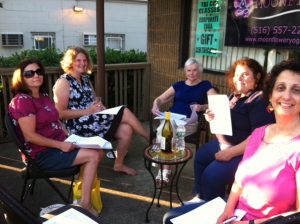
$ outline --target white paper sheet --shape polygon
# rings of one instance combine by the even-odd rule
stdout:
[[[179,114],[177,113],[172,113],[171,111],[170,115],[171,119],[177,120],[175,119],[184,120],[186,119],[186,115]],[[167,112],[162,112],[160,115],[155,117],[154,119],[165,119],[166,113]]]
[[[119,111],[124,105],[120,105],[122,106],[112,107],[114,108],[109,108],[99,112],[95,113],[96,114],[109,114],[116,115]]]
[[[105,149],[112,149],[112,146],[110,142],[98,136],[88,137],[83,137],[73,134],[72,134],[64,141],[69,142],[70,142],[74,144],[79,147],[84,148]]]
[[[171,219],[172,224],[216,224],[217,220],[224,210],[226,203],[222,198],[218,197],[198,207],[193,210],[175,218]],[[234,210],[234,214],[236,217],[234,221],[238,221],[242,219],[246,213],[245,211],[238,209]]]
[[[171,219],[172,224],[216,224],[217,220],[220,215],[224,210],[226,204],[224,200],[219,197],[212,200],[201,206],[200,206],[193,210],[189,212],[175,218]]]
[[[185,125],[187,124],[187,120],[186,115],[179,114],[177,113],[172,113],[171,111],[170,115],[171,117],[171,121],[175,123],[177,127],[178,126],[181,125]],[[166,115],[165,116],[166,112],[162,112],[160,115],[155,117],[154,119],[164,120]]]
[[[222,134],[232,136],[232,127],[230,110],[228,97],[225,95],[209,95],[208,98],[209,108],[214,114],[214,119],[209,122],[210,126],[211,133],[216,134]]]
[[[62,213],[58,215],[57,215],[50,219],[42,223],[45,224],[97,224],[97,222],[96,222],[87,216],[80,212],[72,208],[71,208]]]

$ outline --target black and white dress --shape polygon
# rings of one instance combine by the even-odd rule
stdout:
[[[110,139],[113,138],[122,118],[124,106],[117,115],[101,114],[93,114],[67,120],[64,121],[65,124],[70,133],[73,133],[78,135],[87,137],[92,136],[99,136],[106,139]],[[81,84],[73,77],[67,74],[63,74],[60,78],[64,78],[69,82],[70,88],[70,93],[69,100],[68,109],[73,110],[80,110],[88,108],[92,104],[95,97],[88,75],[81,75]]]

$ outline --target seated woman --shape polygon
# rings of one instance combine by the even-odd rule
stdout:
[[[206,80],[201,80],[201,75],[203,70],[201,64],[194,58],[189,58],[185,63],[184,68],[186,79],[185,81],[179,81],[175,83],[153,101],[152,113],[155,115],[159,115],[161,113],[159,108],[163,105],[173,101],[173,105],[170,109],[171,112],[185,115],[189,118],[192,112],[192,107],[198,112],[205,111],[207,108],[207,95],[216,94],[216,92],[213,88],[210,82]],[[163,181],[166,185],[169,181],[169,176],[171,175],[171,171],[168,166],[164,166],[163,173]],[[186,135],[189,135],[195,132],[197,128],[197,123],[194,124],[186,125]],[[161,173],[160,169],[156,178],[157,182],[161,182]]]
[[[216,92],[213,88],[211,83],[206,80],[201,80],[201,75],[203,70],[201,64],[194,58],[189,58],[185,63],[184,68],[186,79],[185,81],[179,81],[175,83],[153,101],[152,113],[155,115],[160,115],[160,107],[170,102],[174,102],[170,109],[171,112],[185,115],[189,118],[192,112],[192,107],[194,107],[197,112],[205,111],[207,108],[207,95],[216,94]],[[187,135],[191,134],[197,130],[194,124],[192,130],[188,130],[191,128],[187,127]]]
[[[221,224],[227,219],[233,215],[235,209],[240,209],[247,212],[241,221],[236,221],[230,222],[236,224],[257,224],[262,223],[272,217],[280,215],[287,215],[299,211],[300,191],[300,180],[299,176],[300,170],[300,71],[300,63],[295,61],[283,61],[272,68],[269,78],[266,83],[264,97],[269,100],[269,108],[275,111],[276,123],[267,125],[256,129],[249,138],[243,158],[238,167],[235,177],[235,181],[232,187],[227,203],[223,212],[218,219],[217,223]],[[180,214],[185,213],[203,204],[201,203],[191,204],[178,208],[172,210],[164,216],[164,224],[171,223],[170,219]]]
[[[233,92],[229,97],[233,136],[221,135],[216,135],[217,139],[209,142],[201,146],[196,153],[194,163],[195,180],[194,191],[195,197],[189,202],[195,202],[203,200],[207,201],[219,196],[225,198],[226,187],[230,186],[233,182],[235,173],[238,165],[241,160],[245,148],[246,140],[255,128],[274,122],[274,114],[267,111],[268,102],[262,98],[262,92],[263,82],[265,78],[265,73],[262,67],[256,60],[248,58],[242,58],[233,63],[227,75],[228,82]],[[207,112],[208,116],[205,117],[209,120],[213,119],[213,112],[208,109]]]
[[[24,61],[18,66],[13,75],[12,84],[12,90],[15,96],[9,104],[9,113],[12,119],[17,122],[18,126],[30,148],[30,154],[32,158],[36,160],[41,169],[50,170],[62,169],[73,166],[82,165],[83,169],[82,173],[83,178],[81,206],[95,214],[91,204],[91,192],[94,179],[97,173],[99,163],[103,156],[104,151],[84,148],[78,149],[72,143],[64,142],[67,137],[62,125],[59,120],[59,116],[53,102],[47,94],[47,89],[48,85],[46,82],[45,71],[40,61],[28,59]]]
[[[82,136],[99,136],[109,140],[116,138],[117,140],[117,157],[114,166],[114,171],[123,172],[129,175],[136,175],[137,173],[134,169],[129,167],[124,164],[124,159],[128,151],[133,132],[137,133],[149,141],[149,134],[136,117],[128,108],[123,107],[117,115],[99,114],[94,114],[105,109],[105,108],[101,102],[94,102],[96,96],[87,73],[91,72],[92,68],[92,60],[85,49],[78,47],[68,49],[61,62],[61,66],[65,72],[57,81],[53,88],[54,94],[54,99],[56,107],[59,112],[60,118],[64,120],[67,128],[70,132]]]

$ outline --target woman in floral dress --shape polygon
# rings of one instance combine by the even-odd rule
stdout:
[[[105,109],[104,105],[100,101],[95,101],[96,96],[88,75],[92,69],[92,62],[89,55],[85,49],[78,47],[68,49],[61,62],[61,66],[65,72],[57,81],[53,88],[54,94],[54,100],[60,115],[60,118],[64,120],[67,128],[72,133],[82,136],[99,136],[108,140],[115,139],[117,140],[117,157],[114,166],[114,171],[119,172],[123,172],[134,177],[137,173],[134,169],[129,167],[124,164],[124,159],[128,151],[128,148],[131,142],[132,134],[135,132],[149,141],[149,134],[136,117],[127,107],[122,107],[116,115],[100,114],[94,114]]]

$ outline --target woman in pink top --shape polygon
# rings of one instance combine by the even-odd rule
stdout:
[[[273,67],[265,87],[264,96],[269,99],[270,103],[269,108],[275,112],[276,123],[261,127],[255,130],[249,139],[243,158],[236,173],[235,180],[230,193],[226,207],[222,215],[218,218],[218,223],[221,223],[232,215],[236,208],[246,211],[244,219],[249,221],[232,222],[235,223],[261,223],[265,221],[270,217],[292,213],[300,210],[300,186],[300,170],[300,71],[300,64],[295,61],[284,61]]]
[[[264,222],[275,216],[291,214],[300,210],[300,63],[295,61],[284,61],[273,67],[266,83],[264,93],[265,98],[269,100],[268,110],[274,110],[275,113],[276,123],[257,128],[248,139],[243,158],[238,167],[235,177],[235,181],[232,187],[227,203],[223,212],[218,219],[217,224],[221,224],[226,220],[233,216],[235,209],[240,209],[246,212],[241,221],[232,221],[231,224],[259,224]],[[164,224],[171,223],[170,219],[194,209],[202,205],[206,202],[190,204],[170,210],[164,217]]]

